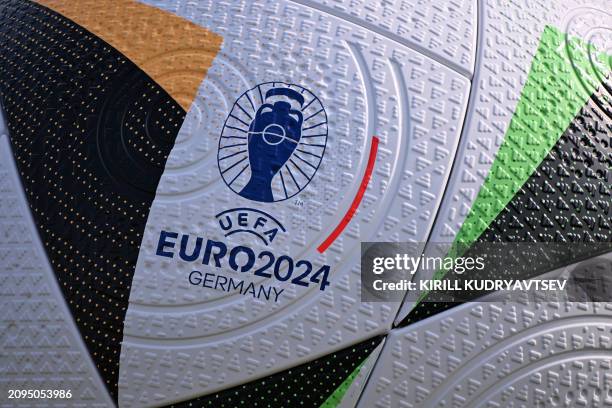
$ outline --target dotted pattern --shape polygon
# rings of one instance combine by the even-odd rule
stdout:
[[[14,408],[16,400],[6,398],[10,390],[34,389],[71,390],[70,404],[81,407],[108,408],[114,406],[90,358],[51,269],[36,231],[13,158],[8,138],[4,133],[2,117],[0,113],[0,308],[3,312],[0,319],[0,408]],[[30,400],[21,400],[18,406],[66,407],[66,399],[38,400],[38,406]]]
[[[339,406],[342,402],[345,395],[350,388],[352,383],[356,379],[363,367],[363,363],[362,363],[356,367],[349,375],[334,391],[322,405],[321,403],[321,408],[335,408]]]
[[[611,1],[539,0],[516,2],[485,0],[478,3],[478,41],[470,104],[453,168],[426,250],[428,254],[444,256],[434,243],[449,243],[466,236],[459,232],[463,227],[477,200],[481,188],[487,179],[498,150],[503,143],[514,113],[521,104],[523,92],[539,49],[543,34],[555,26],[560,34],[553,48],[565,50],[562,54],[566,63],[560,66],[546,56],[544,71],[553,71],[557,80],[550,80],[543,91],[533,93],[530,100],[550,106],[542,116],[530,109],[534,104],[524,104],[530,118],[522,124],[527,126],[529,136],[521,140],[533,140],[533,134],[539,129],[545,131],[544,141],[547,134],[557,133],[551,145],[542,151],[529,147],[530,156],[541,156],[531,164],[524,176],[530,175],[601,80],[597,80],[602,67],[609,66],[609,58],[599,58],[595,49],[568,48],[568,43],[593,42],[599,51],[609,49],[609,35],[606,29]],[[507,188],[511,193],[502,200],[491,199],[482,209],[495,209],[491,217],[497,216],[525,180],[513,186],[512,178],[497,184],[497,191]],[[396,325],[413,309],[414,302],[405,302],[396,320]],[[561,119],[564,106],[559,101],[580,101],[569,112],[569,117]],[[483,227],[469,241],[474,242],[493,218],[485,222],[472,224]],[[558,124],[562,129],[551,132]],[[421,271],[430,278],[433,273]],[[524,13],[518,10],[530,10]]]
[[[171,405],[170,408],[204,407],[226,408],[235,407],[318,407],[353,373],[378,345],[383,339],[379,336],[342,350],[288,370],[236,387],[214,394],[190,400],[183,403]]]
[[[611,209],[612,165],[612,152],[610,145],[612,138],[612,123],[606,113],[600,109],[596,101],[602,100],[601,95],[605,88],[612,86],[612,80],[607,80],[582,109],[538,168],[502,212],[479,238],[481,242],[501,241],[506,242],[612,242],[612,213]]]
[[[37,0],[38,3],[58,13],[84,28],[107,43],[135,64],[147,74],[186,110],[189,110],[198,89],[222,42],[221,37],[180,17],[134,0]]]
[[[467,217],[457,235],[455,242],[469,244],[475,241],[500,213],[547,155],[579,111],[596,90],[601,81],[597,78],[611,69],[605,66],[606,55],[594,56],[589,53],[589,48],[580,39],[564,37],[563,33],[548,25],[542,33],[538,50],[532,61],[529,76],[521,92],[520,100],[513,113],[512,119],[486,179]],[[595,73],[580,75],[591,67],[590,59],[595,58],[602,67]],[[571,57],[558,51],[560,46],[568,49]]]
[[[361,240],[424,241],[429,233],[454,157],[466,105],[469,81],[452,70],[406,47],[333,14],[283,0],[269,1],[192,2],[181,0],[147,1],[223,36],[223,44],[182,127],[159,186],[146,229],[131,292],[122,345],[119,401],[124,406],[159,405],[219,392],[304,363],[389,331],[400,303],[360,303],[360,272],[357,254]],[[233,102],[245,91],[267,81],[282,81],[301,85],[318,95],[328,114],[329,139],[324,158],[314,179],[299,195],[303,208],[289,200],[260,206],[233,193],[223,182],[216,164],[218,139]],[[255,245],[250,234],[235,234],[226,238],[213,214],[236,207],[258,208],[276,217],[287,229],[287,233],[279,233],[267,250],[331,265],[330,285],[324,292],[287,283],[278,303],[216,290],[194,288],[186,278],[196,265],[155,255],[160,228],[238,245]],[[359,210],[345,231],[323,255],[316,248],[334,228],[353,201],[365,167],[372,134],[380,138],[375,170]],[[246,272],[240,279],[268,284],[278,284]],[[221,272],[200,262],[196,269],[205,272]]]
[[[348,378],[341,386],[337,388],[335,392],[322,404],[320,408],[328,408],[327,404],[331,403],[334,408],[355,408],[359,401],[364,388],[368,381],[371,373],[379,357],[385,343],[385,337],[383,340],[370,354],[353,373],[357,373],[352,379]],[[349,383],[351,384],[345,390],[343,386]],[[341,392],[342,393],[341,400],[338,401]]]
[[[544,247],[523,259],[523,268],[516,267],[516,260],[508,261],[509,254],[493,254],[496,267],[487,268],[481,273],[475,271],[463,277],[470,279],[484,278],[491,270],[495,270],[495,277],[511,279],[525,279],[612,250],[612,152],[610,148],[612,140],[612,124],[609,119],[609,112],[602,108],[611,82],[609,78],[592,96],[571,123],[550,152],[509,203],[479,238],[476,242],[522,242],[571,243],[575,244]],[[409,324],[459,304],[452,302],[434,302],[442,296],[446,299],[453,297],[451,293],[442,294],[433,292],[407,316],[402,325]],[[465,256],[480,256],[480,251],[488,252],[491,247],[475,245]],[[461,279],[457,274],[449,274],[448,279]],[[512,269],[506,269],[503,265],[512,265]],[[462,292],[461,297],[469,296]],[[475,292],[471,298],[478,296]]]
[[[182,108],[136,66],[107,44],[65,18],[38,5],[10,0],[0,0],[0,91],[7,114],[7,122],[14,153],[34,217],[62,290],[92,356],[113,397],[117,397],[120,345],[130,289],[143,231],[156,188],[167,158],[185,114]]]

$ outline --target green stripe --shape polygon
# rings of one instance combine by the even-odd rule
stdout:
[[[340,385],[323,403],[319,408],[334,408],[338,406],[341,402],[344,396],[348,390],[359,373],[365,362],[369,356],[368,356],[358,365]]]
[[[548,25],[543,31],[538,49],[533,59],[529,74],[504,139],[488,174],[447,256],[458,257],[485,231],[533,173],[555,144],[606,75],[610,72],[612,59],[606,55],[596,53],[594,47],[575,38],[570,37]],[[365,360],[359,365],[320,407],[324,408],[337,407],[364,364]],[[442,279],[448,270],[438,270],[435,279]],[[426,292],[421,295],[415,306],[426,296]],[[592,66],[590,58],[595,63],[598,67]]]
[[[466,248],[473,244],[511,200],[552,148],[604,77],[610,73],[612,60],[608,55],[597,53],[594,47],[557,30],[553,27],[547,25],[542,34],[537,52],[533,59],[530,71],[504,139],[498,151],[487,177],[454,241],[448,256],[455,257],[460,256]],[[435,274],[434,279],[442,279],[448,270],[440,270]],[[424,293],[419,299],[419,302],[428,294]]]

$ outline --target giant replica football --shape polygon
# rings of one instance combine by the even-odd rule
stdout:
[[[429,1],[407,0],[211,0],[0,0],[0,386],[0,407],[397,407],[612,407],[612,295],[610,259],[612,248],[612,3],[608,0],[451,0]],[[482,301],[478,295],[449,301],[428,290],[404,291],[392,297],[366,298],[362,257],[367,242],[421,243],[424,254],[440,253],[442,244],[467,248],[486,243],[561,244],[567,249],[555,257],[532,257],[522,268],[505,270],[502,276],[526,280],[549,274],[575,279],[601,278],[600,290],[585,289],[581,296],[551,299],[516,295]],[[417,271],[412,278],[441,280],[448,271]]]

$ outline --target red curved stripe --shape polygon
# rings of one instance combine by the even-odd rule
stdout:
[[[350,207],[340,222],[330,235],[321,243],[317,249],[321,253],[325,252],[329,247],[337,238],[341,234],[355,214],[362,200],[371,177],[375,162],[379,142],[379,138],[373,135],[367,166],[359,188],[353,201]]]

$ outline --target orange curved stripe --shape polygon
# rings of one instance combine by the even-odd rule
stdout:
[[[163,88],[187,111],[194,99],[198,89],[222,44],[222,37],[206,29],[168,12],[130,0],[38,0],[39,4],[47,7],[73,21],[111,45],[138,66]]]

